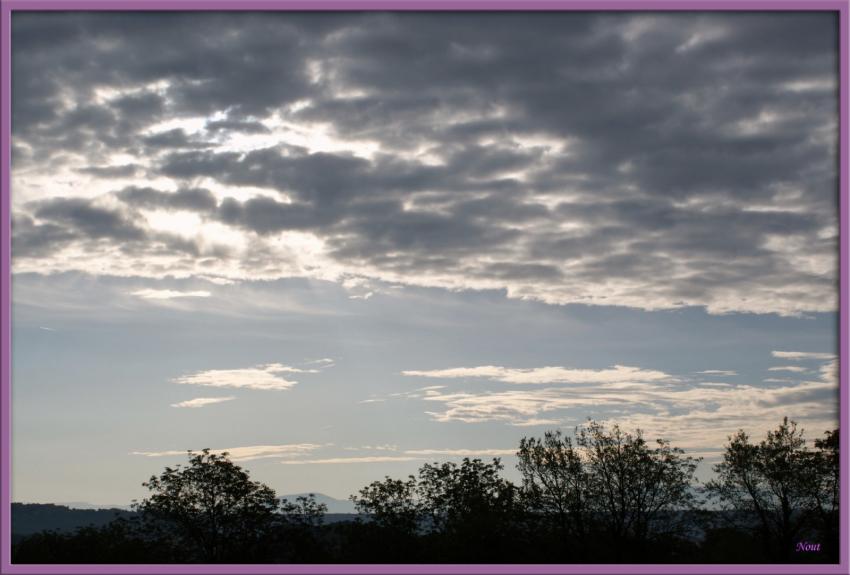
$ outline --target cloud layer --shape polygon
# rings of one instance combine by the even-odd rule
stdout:
[[[704,305],[711,313],[744,312],[794,314],[835,311],[837,303],[837,22],[830,13],[532,14],[332,14],[24,13],[13,16],[13,270],[46,273],[68,270],[148,278],[187,277],[242,281],[295,276],[467,289],[501,289],[510,296],[559,303],[622,305],[651,310]]]
[[[770,429],[786,415],[820,431],[834,427],[837,421],[838,363],[832,354],[813,352],[773,352],[773,356],[783,359],[796,358],[815,360],[817,376],[807,377],[805,371],[790,370],[790,379],[767,378],[757,382],[738,384],[711,382],[705,376],[734,374],[724,370],[706,370],[698,378],[678,377],[657,371],[617,366],[613,369],[586,370],[562,368],[512,369],[491,366],[427,371],[405,371],[405,376],[434,377],[458,381],[453,385],[422,388],[395,396],[424,402],[426,412],[437,422],[487,423],[498,422],[516,426],[570,426],[579,424],[588,416],[602,420],[612,420],[627,428],[641,428],[653,436],[665,437],[688,449],[716,449],[723,444],[730,429],[746,428],[757,434]],[[470,386],[469,377],[485,379]],[[767,371],[788,370],[786,366],[777,366]],[[528,383],[545,384],[529,388]],[[486,380],[500,385],[486,385]]]

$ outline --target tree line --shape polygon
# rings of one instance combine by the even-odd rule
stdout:
[[[641,431],[628,432],[592,421],[578,428],[573,438],[556,431],[521,439],[517,453],[520,484],[505,480],[501,461],[464,458],[461,462],[427,463],[413,476],[376,480],[351,497],[359,514],[347,522],[325,523],[326,507],[310,495],[281,501],[270,487],[251,480],[248,473],[223,454],[190,451],[188,465],[169,467],[143,484],[151,494],[134,505],[135,517],[118,519],[105,526],[83,528],[69,534],[45,532],[29,536],[13,546],[13,563],[647,563],[838,562],[839,470],[838,430],[828,431],[809,448],[802,430],[786,419],[757,443],[742,430],[731,436],[711,481],[701,484],[694,479],[699,460],[663,440],[647,441]]]

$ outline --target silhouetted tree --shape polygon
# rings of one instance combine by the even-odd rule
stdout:
[[[824,489],[833,489],[826,474],[831,472],[829,450],[822,450],[822,456],[815,456],[807,449],[803,431],[797,429],[797,424],[786,417],[776,430],[768,431],[766,439],[757,444],[751,443],[748,435],[742,430],[731,436],[721,463],[713,466],[717,477],[706,485],[708,492],[726,509],[736,511],[741,528],[756,528],[767,558],[787,561],[793,557],[797,538],[804,536],[815,511],[814,502],[823,502],[822,511],[828,514],[833,501],[837,508],[837,492],[829,503],[823,498]]]
[[[579,452],[573,445],[571,438],[562,436],[561,431],[545,432],[543,439],[529,438],[521,439],[518,452],[518,468],[523,478],[522,495],[527,508],[534,516],[552,520],[547,522],[556,532],[556,544],[563,547],[568,545],[583,550],[588,541],[591,517],[590,484],[588,475]]]
[[[417,489],[416,478],[412,475],[406,480],[393,479],[387,476],[383,481],[376,481],[360,490],[358,495],[350,497],[359,513],[368,515],[377,524],[397,532],[411,535],[417,532],[419,518],[422,512],[420,503],[417,498]]]
[[[815,479],[810,488],[811,502],[810,506],[817,519],[818,528],[824,541],[827,553],[834,561],[838,561],[838,532],[839,518],[840,482],[839,429],[825,432],[825,437],[814,441],[816,450],[812,456],[812,464],[816,470]]]
[[[427,464],[420,468],[418,479],[410,475],[407,480],[397,480],[387,477],[384,481],[372,483],[352,498],[359,511],[370,514],[373,522],[378,526],[408,540],[418,535],[428,541],[431,553],[436,553],[445,560],[483,560],[487,555],[504,551],[497,543],[507,538],[518,507],[517,489],[498,474],[504,468],[497,458],[490,463],[475,459],[464,458],[460,466],[454,462]]]
[[[563,545],[577,538],[579,553],[585,553],[592,532],[597,539],[601,535],[609,548],[606,553],[612,553],[619,559],[640,559],[647,549],[647,544],[668,545],[671,539],[685,534],[686,527],[685,512],[694,507],[693,476],[699,459],[684,456],[683,450],[671,446],[667,441],[659,439],[655,448],[649,447],[639,429],[633,434],[624,432],[616,425],[609,430],[599,423],[591,421],[585,426],[577,429],[575,448],[570,438],[563,438],[559,431],[547,433],[542,440],[527,438],[520,442],[518,467],[523,476],[523,491],[531,509],[549,517],[564,536]]]
[[[143,484],[153,493],[150,497],[134,505],[152,531],[164,531],[179,539],[182,544],[194,550],[198,558],[204,561],[219,562],[230,560],[238,554],[242,560],[248,558],[252,550],[273,526],[278,501],[272,489],[258,482],[251,481],[247,473],[229,460],[226,453],[218,455],[205,449],[200,453],[189,452],[189,466],[167,467],[159,477],[154,476]]]

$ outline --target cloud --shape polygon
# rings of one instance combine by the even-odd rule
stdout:
[[[183,408],[198,408],[213,404],[229,401],[236,399],[235,396],[228,396],[226,397],[203,397],[179,402],[171,405],[172,407]]]
[[[374,450],[377,451],[398,451],[398,445],[394,444],[383,444],[381,445],[367,445],[359,447],[349,447],[343,448],[347,451]]]
[[[588,383],[602,383],[616,385],[623,387],[646,382],[672,382],[676,379],[661,371],[618,365],[611,368],[598,370],[586,369],[575,369],[560,367],[546,367],[526,369],[514,369],[496,366],[484,366],[468,368],[453,368],[437,370],[415,371],[403,371],[402,375],[446,379],[469,378],[482,378],[514,384]]]
[[[301,277],[340,281],[353,276],[400,285],[502,291],[509,297],[558,304],[616,305],[648,310],[703,306],[711,313],[773,313],[790,316],[837,310],[838,218],[837,20],[833,13],[772,14],[478,13],[452,16],[412,13],[185,14],[35,13],[18,13],[12,23],[14,153],[12,169],[14,270],[49,273],[73,270],[150,278],[207,276],[236,281]],[[193,213],[195,222],[177,234],[158,233],[150,213]]]
[[[515,426],[571,426],[579,424],[587,417],[619,423],[627,427],[638,427],[655,436],[665,437],[687,448],[708,449],[723,444],[731,430],[743,428],[760,432],[771,428],[786,415],[816,429],[828,429],[837,422],[837,395],[838,391],[837,360],[833,359],[822,363],[818,380],[771,380],[773,387],[705,383],[668,375],[624,386],[626,379],[607,374],[603,377],[559,378],[547,381],[547,387],[533,387],[462,390],[432,389],[407,392],[397,397],[425,402],[425,412],[436,422],[499,423]],[[471,373],[505,383],[511,369],[487,367]],[[433,370],[439,378],[469,377],[469,371],[463,370]],[[535,373],[533,370],[518,370],[522,374]]]
[[[315,373],[315,370],[305,370],[287,366],[277,363],[272,363],[244,369],[218,369],[202,371],[172,379],[174,383],[180,384],[222,388],[242,388],[260,390],[286,390],[296,385],[296,381],[288,380],[278,374],[285,373]]]
[[[804,373],[808,370],[802,367],[796,366],[777,366],[768,368],[768,371],[785,371],[797,373]]]
[[[227,452],[233,461],[245,461],[268,458],[276,458],[297,456],[309,453],[323,447],[319,444],[304,443],[300,444],[264,445],[234,447],[222,449],[210,449],[211,453],[220,454]],[[187,450],[168,450],[170,451],[148,452],[138,451],[131,454],[149,457],[163,457],[186,456]]]
[[[403,452],[407,455],[424,456],[438,456],[461,457],[510,456],[516,454],[517,449],[422,449],[418,450],[407,450]]]
[[[165,300],[170,299],[192,297],[206,298],[211,296],[211,292],[202,290],[194,291],[183,291],[156,289],[141,289],[130,293],[143,299]]]
[[[345,457],[318,459],[302,459],[282,460],[280,463],[287,465],[327,464],[350,464],[373,463],[403,462],[421,460],[423,457],[405,456],[364,456],[360,457]]]
[[[835,358],[835,354],[830,353],[812,352],[782,351],[772,351],[772,356],[776,358],[794,360],[829,360]]]
[[[696,373],[701,374],[710,375],[723,376],[734,376],[738,375],[736,371],[730,370],[705,370]]]

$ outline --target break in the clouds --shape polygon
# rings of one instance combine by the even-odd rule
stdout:
[[[289,373],[315,373],[316,370],[306,370],[292,367],[277,363],[273,363],[250,368],[234,369],[212,369],[178,377],[173,380],[176,384],[193,385],[221,388],[241,388],[259,390],[286,390],[296,385],[297,381],[287,379],[280,374]]]
[[[298,277],[361,282],[352,297],[369,298],[368,283],[500,290],[512,297],[558,303],[617,305],[652,310],[702,305],[712,313],[749,312],[789,315],[835,311],[837,304],[837,19],[832,13],[457,13],[453,15],[400,13],[21,13],[12,20],[13,212],[14,271],[46,273],[73,270],[150,279],[199,277],[221,282]]]
[[[183,408],[198,408],[210,405],[234,400],[236,396],[227,396],[225,397],[201,397],[172,404],[172,407]]]

